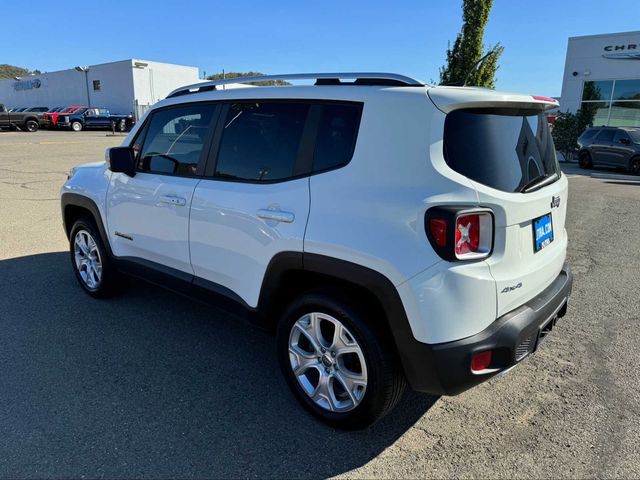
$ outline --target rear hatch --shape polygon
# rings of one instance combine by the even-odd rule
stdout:
[[[477,191],[479,206],[490,207],[494,214],[495,234],[492,253],[486,261],[496,282],[497,312],[499,317],[531,299],[547,287],[560,274],[566,255],[567,238],[565,227],[568,182],[561,172],[557,161],[545,111],[558,105],[552,99],[515,94],[507,94],[479,88],[435,87],[427,92],[437,107],[446,114],[444,133],[444,155],[447,166],[469,179]]]

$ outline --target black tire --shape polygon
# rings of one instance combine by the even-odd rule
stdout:
[[[640,175],[640,156],[636,156],[632,158],[631,158],[630,162],[629,167],[630,172],[634,175]]]
[[[407,385],[388,334],[380,325],[384,318],[375,318],[376,313],[370,313],[341,290],[335,289],[322,289],[309,291],[301,295],[286,308],[278,325],[276,342],[279,362],[287,383],[299,401],[312,415],[333,427],[349,430],[364,428],[376,422],[392,410],[401,398]],[[292,330],[297,321],[311,312],[318,312],[329,315],[340,322],[345,326],[362,351],[366,364],[367,384],[364,393],[356,407],[344,412],[331,411],[319,405],[305,392],[293,371],[290,360],[289,343]],[[317,365],[324,365],[318,360]]]
[[[80,285],[86,293],[96,298],[105,298],[111,296],[116,293],[116,289],[120,276],[113,265],[110,257],[105,247],[99,232],[92,218],[88,217],[80,217],[74,224],[71,230],[70,239],[70,258],[73,271]],[[94,286],[90,286],[80,270],[76,258],[75,245],[76,237],[83,232],[88,233],[95,243],[99,260],[101,265],[101,277],[99,282]],[[86,278],[87,272],[86,267],[82,268]]]
[[[586,169],[590,169],[593,167],[593,163],[589,152],[584,151],[579,154],[579,164],[580,168]]]
[[[25,123],[25,127],[26,131],[31,132],[36,132],[39,128],[39,123],[35,120],[27,120]]]
[[[82,131],[83,127],[82,123],[78,121],[73,121],[70,126],[71,130],[75,132],[79,132]]]

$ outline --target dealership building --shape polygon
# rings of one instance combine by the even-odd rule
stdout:
[[[593,125],[626,126],[640,126],[640,31],[575,37],[569,38],[560,104],[560,110],[575,113],[580,107],[589,108],[594,116]]]
[[[130,59],[108,63],[86,66],[80,66],[66,70],[44,73],[39,75],[0,80],[0,102],[9,107],[30,107],[43,106],[51,108],[60,106],[81,105],[107,108],[113,113],[126,114],[133,113],[139,118],[151,105],[164,98],[173,90],[178,87],[199,82],[199,71],[197,67],[186,66],[134,59]]]

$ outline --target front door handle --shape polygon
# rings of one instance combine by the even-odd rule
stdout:
[[[295,215],[289,212],[278,210],[265,209],[261,209],[256,212],[257,217],[266,220],[270,220],[280,222],[288,223],[292,223],[295,219]]]
[[[181,197],[170,195],[163,195],[159,197],[159,202],[179,206],[185,206],[186,204],[186,199]]]

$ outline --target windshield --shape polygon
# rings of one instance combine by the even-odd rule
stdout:
[[[557,177],[560,171],[556,157],[554,144],[550,134],[546,114],[518,109],[468,109],[454,111],[448,114],[445,121],[444,144],[445,161],[455,171],[479,183],[507,192],[530,191],[540,181]]]

